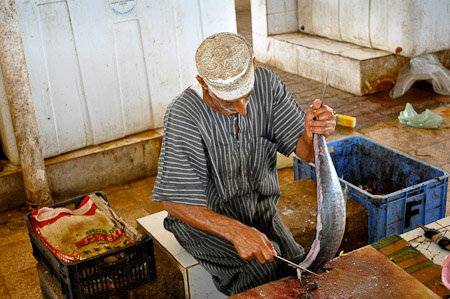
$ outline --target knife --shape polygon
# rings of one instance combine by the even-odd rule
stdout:
[[[323,107],[323,101],[327,85],[328,73],[327,71],[325,80],[322,94],[321,99],[321,104]]]
[[[274,255],[274,257],[275,257],[291,266],[298,269],[302,271],[304,271],[319,277],[319,275],[309,270],[294,263],[284,258],[279,256],[280,255]]]

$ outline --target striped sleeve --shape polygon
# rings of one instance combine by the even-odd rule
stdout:
[[[274,118],[273,122],[275,139],[277,140],[278,146],[278,152],[282,153],[283,155],[288,156],[296,149],[296,145],[298,140],[303,133],[304,129],[304,121],[306,114],[299,106],[286,86],[276,74],[272,73],[271,79],[273,88],[274,106]]]
[[[167,109],[164,120],[164,133],[160,157],[158,164],[158,172],[157,177],[153,191],[153,201],[167,201],[178,203],[193,205],[206,206],[207,166],[206,156],[201,137],[197,128],[191,119],[180,104],[176,105],[176,100],[171,103]]]

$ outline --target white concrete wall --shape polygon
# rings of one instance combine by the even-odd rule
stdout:
[[[318,81],[323,81],[328,73],[328,84],[332,86],[354,94],[361,95],[373,93],[381,90],[380,88],[389,88],[400,68],[408,58],[377,49],[363,47],[352,43],[338,41],[316,35],[306,34],[298,31],[289,33],[271,34],[270,20],[272,15],[283,14],[281,7],[274,4],[276,0],[252,0],[252,4],[253,47],[255,55],[258,61],[301,76]],[[323,15],[323,21],[332,24],[338,20],[332,17]],[[301,9],[312,10],[312,2],[302,3]],[[368,31],[360,30],[355,40],[365,35]],[[278,0],[279,5],[285,4],[284,0]],[[292,28],[283,25],[283,31]],[[311,18],[305,26],[311,25]],[[318,5],[315,0],[313,5]],[[348,26],[353,26],[350,21]],[[340,34],[337,30],[334,34]]]
[[[273,50],[272,39],[268,37],[272,35],[299,31],[298,30],[297,15],[297,0],[251,0],[252,29],[253,49],[258,60],[264,63],[269,63],[273,57]]]
[[[297,0],[267,0],[267,14],[268,30],[268,34],[278,34],[298,31],[297,14]]]
[[[145,130],[162,127],[164,113],[169,102],[180,92],[194,82],[196,73],[195,62],[195,50],[205,37],[220,31],[237,32],[234,0],[204,0],[187,1],[181,0],[59,0],[17,0],[16,4],[40,136],[44,157],[50,157],[73,150],[110,141]],[[0,102],[2,146],[9,159],[15,164],[19,163],[12,126],[6,116],[10,110],[4,99]]]
[[[443,50],[450,49],[450,1],[444,0],[423,1],[419,0],[400,0],[396,1],[378,0],[298,0],[298,27],[300,31],[352,43],[366,47],[371,47],[410,57]],[[284,1],[278,0],[279,5]],[[270,0],[266,0],[269,6]]]
[[[450,49],[450,1],[444,0],[423,1],[419,0],[402,0],[396,1],[378,0],[251,0],[253,35],[253,45],[268,45],[267,49],[259,49],[255,47],[255,53],[260,52],[259,58],[267,63],[271,58],[270,41],[269,36],[298,31],[351,43],[362,46],[386,51],[409,57]]]

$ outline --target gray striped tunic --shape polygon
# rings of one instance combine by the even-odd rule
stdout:
[[[304,254],[303,248],[295,242],[291,233],[283,224],[277,214],[277,205],[280,193],[276,163],[277,151],[287,156],[295,150],[298,138],[303,134],[305,112],[297,104],[285,85],[273,71],[258,67],[255,72],[255,86],[247,107],[247,115],[226,116],[211,109],[195,91],[188,88],[172,101],[165,114],[163,142],[158,167],[158,173],[153,192],[153,201],[166,201],[191,205],[205,206],[217,213],[236,219],[265,233],[279,254],[289,259],[300,259]],[[183,247],[210,273],[217,288],[226,295],[235,294],[284,276],[286,272],[279,262],[260,264],[257,260],[247,261],[240,258],[231,242],[217,235],[193,227],[170,215],[164,221],[165,228],[172,232]],[[239,125],[239,133],[236,137],[236,119]]]

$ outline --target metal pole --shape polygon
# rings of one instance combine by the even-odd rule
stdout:
[[[42,150],[40,145],[39,136],[31,90],[18,21],[15,4],[15,0],[0,0],[0,62],[5,84],[5,88],[12,119],[19,154],[28,206],[46,206],[53,203],[49,186]]]

